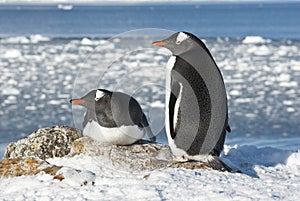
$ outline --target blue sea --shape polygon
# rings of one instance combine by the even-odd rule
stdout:
[[[144,4],[105,5],[93,4],[86,5],[74,4],[71,9],[59,9],[57,5],[32,5],[0,4],[0,152],[4,150],[6,144],[21,138],[41,127],[65,124],[80,127],[81,119],[74,116],[83,114],[70,106],[68,100],[77,95],[81,95],[96,87],[124,90],[126,84],[127,90],[136,91],[135,96],[140,102],[161,142],[167,142],[163,132],[164,100],[164,67],[169,56],[166,52],[151,47],[151,42],[155,39],[161,39],[176,31],[188,31],[203,39],[210,50],[222,72],[227,89],[229,105],[229,121],[233,131],[228,136],[226,143],[230,145],[239,144],[250,144],[262,147],[269,146],[298,150],[300,146],[300,3],[233,3]],[[120,39],[117,36],[127,36]]]
[[[157,28],[168,29],[177,31],[182,30],[188,31],[202,37],[244,37],[250,35],[258,35],[264,37],[275,39],[300,39],[300,25],[299,21],[300,17],[300,3],[192,3],[190,4],[157,4],[112,6],[108,5],[73,5],[73,9],[69,11],[60,9],[55,5],[0,5],[0,35],[3,36],[40,34],[49,36],[78,37],[90,36],[105,37],[110,37],[117,34],[134,29],[151,28]]]

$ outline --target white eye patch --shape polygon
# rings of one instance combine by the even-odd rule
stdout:
[[[176,44],[180,44],[181,43],[185,40],[189,38],[190,37],[186,34],[182,32],[180,32],[177,37],[176,40]]]
[[[97,101],[105,95],[104,92],[103,92],[99,90],[97,90],[96,93],[95,101]]]

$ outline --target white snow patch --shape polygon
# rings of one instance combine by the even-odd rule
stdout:
[[[45,174],[39,174],[32,176],[26,176],[11,178],[1,178],[0,187],[0,198],[4,200],[30,200],[34,199],[53,200],[160,200],[232,200],[233,196],[237,200],[297,200],[299,197],[300,179],[299,175],[300,167],[300,152],[294,152],[271,148],[258,148],[254,146],[238,146],[226,146],[222,160],[240,169],[245,173],[233,173],[221,172],[210,170],[191,170],[179,168],[167,168],[158,170],[137,173],[125,171],[122,167],[115,167],[106,157],[81,155],[70,158],[52,158],[47,160],[49,163],[64,167],[60,171],[65,177],[64,181],[53,180],[53,176]]]
[[[70,185],[71,186],[77,187],[85,185],[93,185],[95,181],[96,177],[96,176],[93,172],[86,170],[82,170],[80,171],[73,168],[65,167],[64,167],[60,169],[57,174],[62,174],[64,177],[63,183],[66,183]]]

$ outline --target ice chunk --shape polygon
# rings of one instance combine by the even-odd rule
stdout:
[[[289,166],[300,166],[300,150],[297,151],[299,152],[291,154],[288,158],[286,164]]]
[[[7,50],[4,55],[5,58],[16,58],[22,56],[21,52],[20,51],[15,49],[10,49],[12,50]]]
[[[232,96],[236,96],[241,95],[241,92],[237,90],[232,90],[228,93]]]
[[[255,55],[262,56],[267,56],[272,54],[272,51],[266,46],[261,46],[256,49],[258,50],[254,52]]]
[[[87,38],[83,38],[81,41],[81,44],[84,45],[93,45],[94,44],[93,41]]]
[[[7,88],[2,90],[2,95],[19,95],[20,93],[20,91],[18,89],[14,88]]]
[[[36,106],[32,105],[27,105],[25,108],[25,110],[28,110],[33,111],[37,109]]]
[[[287,112],[295,112],[295,109],[292,107],[288,107],[287,110]]]
[[[48,103],[52,105],[60,105],[61,103],[61,101],[57,100],[50,100]]]
[[[294,104],[294,102],[289,100],[284,100],[283,103],[285,105],[289,105],[289,106]]]
[[[295,81],[291,81],[293,82],[282,82],[278,85],[281,87],[297,87],[298,85],[299,84]]]
[[[247,36],[242,42],[242,43],[246,44],[250,44],[265,43],[270,43],[271,41],[272,40],[261,38],[263,37],[257,36]]]
[[[16,37],[12,37],[6,38],[1,40],[1,42],[6,43],[19,44],[17,43],[25,44],[30,43],[30,41],[27,37],[23,36],[18,36]]]
[[[30,38],[31,43],[35,43],[42,42],[50,41],[50,38],[37,34],[38,35],[31,35]]]

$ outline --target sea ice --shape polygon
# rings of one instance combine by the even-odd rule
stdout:
[[[242,42],[242,43],[246,44],[250,44],[265,43],[269,43],[272,41],[268,39],[264,39],[263,37],[257,36],[248,36],[244,38]]]
[[[81,40],[81,44],[84,45],[94,45],[93,41],[87,38],[84,38]]]
[[[17,58],[22,56],[22,54],[19,50],[15,49],[10,49],[12,50],[6,50],[5,54],[4,55],[5,58]]]
[[[35,35],[31,35],[29,38],[31,43],[33,43],[46,42],[52,40],[50,38],[37,34]]]
[[[30,41],[27,37],[23,36],[18,36],[16,37],[12,37],[4,38],[0,40],[1,42],[2,43],[20,44],[18,43],[22,44],[26,44],[31,42]]]
[[[20,91],[16,88],[4,88],[6,89],[2,89],[2,93],[0,94],[5,95],[19,95],[20,93]]]

